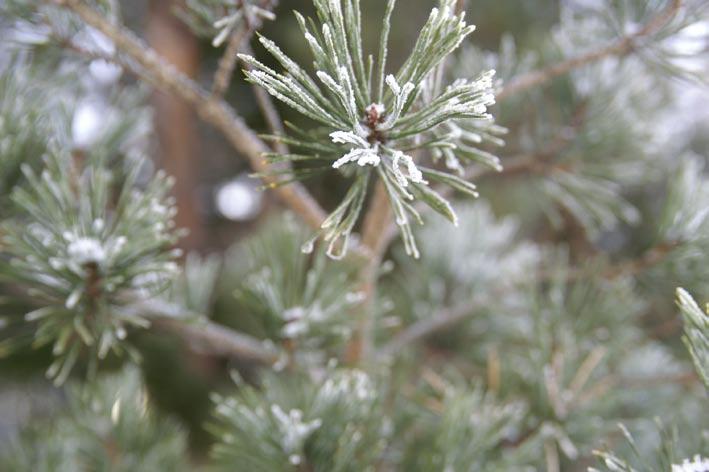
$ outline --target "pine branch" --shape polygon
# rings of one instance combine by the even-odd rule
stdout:
[[[391,357],[396,355],[408,346],[459,323],[464,321],[475,314],[476,310],[487,305],[488,300],[473,300],[443,310],[432,317],[419,320],[405,329],[377,351],[376,357],[380,359]],[[663,242],[652,248],[636,259],[620,263],[610,267],[599,276],[605,279],[613,280],[625,277],[635,277],[660,264],[680,245],[676,242]],[[567,282],[576,282],[586,277],[590,274],[581,268],[570,270],[566,277]],[[496,299],[515,289],[511,284],[495,289],[491,295],[491,299]],[[540,282],[548,280],[554,275],[549,273],[542,273],[537,276]]]
[[[378,350],[377,357],[381,359],[392,357],[396,355],[407,347],[436,333],[458,324],[471,316],[476,309],[485,305],[479,302],[466,302],[440,312],[436,315],[429,318],[423,319],[411,325]]]
[[[139,67],[131,65],[132,72],[157,87],[172,92],[193,106],[201,118],[213,125],[222,132],[234,148],[247,157],[253,169],[260,173],[268,173],[270,167],[263,159],[261,155],[269,150],[265,144],[245,123],[228,104],[223,101],[212,100],[209,93],[165,61],[131,32],[118,27],[79,0],[54,0],[55,4],[63,6],[71,10],[87,23],[105,35],[115,43],[118,49],[136,62]],[[325,212],[301,184],[294,184],[274,189],[279,198],[306,222],[310,226],[318,229],[325,218]],[[265,177],[266,184],[273,184],[273,179]]]
[[[577,68],[599,61],[608,57],[615,56],[623,57],[633,52],[637,46],[638,41],[657,33],[670,23],[678,13],[682,5],[682,0],[671,0],[670,4],[642,28],[633,34],[622,37],[611,44],[598,49],[544,68],[523,75],[514,79],[497,94],[497,100],[502,101],[513,95],[537,86],[545,84],[553,79],[566,74]]]
[[[216,323],[196,324],[190,324],[179,320],[163,317],[152,319],[153,324],[157,327],[177,334],[184,339],[197,351],[214,355],[234,357],[268,365],[274,364],[278,359],[278,355],[274,350],[267,347],[260,341],[247,335],[232,330]]]

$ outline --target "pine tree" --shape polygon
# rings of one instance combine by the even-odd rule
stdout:
[[[709,295],[709,193],[707,123],[691,117],[686,95],[709,104],[706,89],[709,4],[702,0],[525,2],[476,0],[303,0],[292,15],[277,0],[187,0],[171,5],[170,20],[181,22],[180,34],[205,40],[203,74],[193,79],[133,30],[142,1],[123,5],[113,0],[5,0],[0,5],[0,102],[0,397],[24,392],[29,378],[51,414],[29,414],[0,449],[0,471],[145,471],[170,470],[279,471],[709,471]],[[223,136],[231,154],[247,164],[261,194],[280,199],[225,248],[214,242],[186,255],[181,248],[187,231],[176,223],[182,203],[155,154],[153,118],[151,91],[172,95]]]

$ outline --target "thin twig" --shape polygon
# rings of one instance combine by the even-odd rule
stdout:
[[[215,74],[212,90],[212,99],[218,99],[223,97],[230,84],[238,58],[238,54],[241,50],[244,43],[248,41],[253,33],[253,29],[245,27],[236,31],[231,35],[226,48],[219,62],[217,70]]]
[[[497,94],[497,100],[502,101],[511,96],[531,88],[544,84],[555,78],[566,74],[575,69],[611,56],[624,56],[630,53],[636,48],[638,40],[654,35],[667,26],[680,10],[683,0],[671,0],[670,4],[642,28],[633,34],[622,37],[611,44],[598,49],[544,68],[523,75],[514,79]]]
[[[576,108],[570,119],[570,124],[542,149],[532,154],[514,157],[503,162],[504,168],[500,171],[488,168],[475,169],[466,173],[466,179],[473,181],[483,179],[487,177],[509,177],[524,174],[537,174],[546,175],[555,170],[569,171],[568,165],[558,165],[557,162],[563,152],[573,145],[576,137],[586,122],[588,103],[584,99]]]
[[[441,311],[437,315],[417,321],[405,329],[377,351],[377,358],[382,359],[394,356],[409,346],[436,333],[456,325],[474,315],[477,310],[486,305],[488,299],[469,301]],[[599,277],[609,280],[639,275],[663,262],[680,243],[674,242],[664,242],[650,249],[637,259],[620,263],[605,270]],[[582,269],[573,269],[566,274],[566,281],[575,282],[588,276],[589,272]],[[515,289],[515,285],[503,285],[494,290],[489,296],[493,298],[499,298]],[[536,275],[539,281],[550,280],[554,274],[542,272]]]
[[[112,24],[92,8],[84,4],[79,0],[53,0],[56,4],[65,6],[70,9],[90,25],[112,40],[118,49],[138,64],[130,64],[130,70],[155,86],[172,92],[193,106],[201,118],[210,123],[222,132],[234,148],[246,157],[255,171],[262,174],[267,173],[271,168],[262,156],[269,148],[229,105],[220,100],[211,100],[210,94],[163,59],[131,32]],[[279,187],[274,189],[279,198],[306,222],[311,227],[318,229],[326,216],[325,212],[302,185],[295,183]],[[263,177],[266,183],[275,186],[275,180],[270,177]]]
[[[244,9],[243,14],[243,26],[231,34],[227,46],[219,63],[218,68],[215,74],[212,92],[212,98],[221,98],[228,88],[232,78],[238,58],[238,53],[247,46],[254,33],[261,27],[262,22],[258,16],[251,16],[242,0],[241,5]],[[276,6],[279,0],[262,0],[259,6],[261,9],[272,11]]]
[[[418,341],[426,338],[435,333],[457,324],[469,317],[476,309],[481,307],[482,303],[466,302],[451,308],[441,311],[437,315],[417,321],[407,328],[378,350],[377,355],[378,358],[388,358],[396,355],[410,345],[414,344]]]

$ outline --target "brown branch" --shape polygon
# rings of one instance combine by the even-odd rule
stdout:
[[[258,17],[251,17],[245,9],[243,15],[244,26],[235,31],[231,34],[227,46],[219,63],[218,68],[215,74],[212,92],[212,98],[221,98],[228,88],[232,78],[238,58],[238,54],[249,42],[255,32],[261,27],[262,23]],[[279,0],[263,0],[259,6],[265,10],[273,10],[276,6]],[[241,7],[245,8],[242,0]]]
[[[198,318],[198,314],[188,313],[182,307],[158,300],[148,300],[134,303],[125,308],[126,312],[145,317],[150,320],[151,326],[158,329],[175,333],[189,343],[190,347],[199,352],[212,355],[232,357],[269,365],[275,363],[279,357],[279,352],[274,348],[267,346],[260,340],[233,330],[225,326],[208,321],[189,322],[185,318]]]
[[[369,263],[378,266],[386,249],[384,234],[387,224],[391,219],[392,212],[387,191],[385,186],[381,179],[378,179],[375,188],[373,197],[363,223],[362,238],[362,242],[363,246],[370,250],[373,256]]]
[[[201,118],[214,126],[222,132],[235,150],[247,157],[253,169],[259,173],[267,173],[271,168],[261,155],[270,149],[245,123],[228,104],[220,100],[212,100],[209,93],[165,61],[131,32],[120,28],[112,24],[92,8],[85,5],[79,0],[53,0],[57,4],[69,8],[88,24],[102,33],[114,42],[118,50],[130,57],[136,64],[129,64],[130,70],[155,86],[172,92],[193,106]],[[325,212],[302,185],[295,183],[273,189],[279,198],[306,222],[311,227],[318,229],[325,216]],[[275,185],[274,178],[264,176],[265,183]]]
[[[349,364],[357,364],[368,355],[371,349],[372,320],[379,268],[389,243],[391,239],[387,237],[387,230],[392,214],[389,198],[383,181],[377,180],[373,196],[363,223],[362,236],[362,247],[369,253],[368,258],[361,272],[362,290],[364,295],[358,329],[348,347],[346,356]]]
[[[488,168],[471,169],[465,176],[467,180],[479,180],[491,177],[511,177],[531,174],[546,175],[556,170],[563,171],[570,171],[569,166],[557,164],[561,154],[573,144],[576,137],[586,121],[588,105],[587,101],[582,101],[577,107],[571,117],[569,126],[555,136],[547,146],[533,154],[523,155],[509,159],[503,162],[504,168],[500,171]]]
[[[498,101],[502,101],[515,94],[548,82],[555,78],[566,74],[577,68],[593,63],[612,56],[624,56],[630,54],[636,47],[639,40],[656,34],[669,24],[679,11],[683,0],[671,0],[668,6],[636,32],[618,39],[613,43],[581,55],[541,69],[525,74],[514,79],[497,94]]]
[[[238,54],[241,50],[243,44],[249,40],[253,33],[252,28],[242,28],[231,35],[226,48],[219,62],[217,70],[215,74],[212,90],[212,98],[217,99],[222,98],[230,84],[238,59]]]
[[[212,355],[233,357],[271,366],[277,361],[279,357],[275,350],[269,348],[259,340],[215,323],[203,323],[191,324],[179,319],[174,319],[164,317],[151,319],[152,325],[160,329],[175,333],[188,342],[195,351]]]
[[[610,281],[625,277],[636,277],[657,266],[664,262],[670,254],[682,244],[680,241],[666,241],[658,244],[647,250],[637,258],[623,261],[609,267],[597,276]],[[589,276],[589,272],[581,268],[574,268],[566,273],[566,280],[569,282],[575,282],[583,279]],[[553,278],[553,273],[543,272],[537,275],[540,281],[547,281]]]

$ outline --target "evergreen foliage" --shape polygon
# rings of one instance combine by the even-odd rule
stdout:
[[[0,2],[0,85],[0,380],[0,436],[7,377],[42,367],[61,403],[49,418],[32,418],[0,448],[1,471],[461,471],[709,471],[709,313],[708,309],[709,199],[706,123],[690,122],[690,109],[677,98],[706,79],[709,10],[703,0],[608,0],[552,2],[551,16],[511,1],[470,0],[301,0],[289,31],[285,3],[272,0],[187,0],[172,11],[209,48],[222,48],[211,89],[172,66],[132,31],[133,17],[114,0],[10,1]],[[234,238],[224,221],[209,220],[209,243],[184,256],[172,179],[149,156],[155,149],[148,94],[134,79],[173,94],[219,132],[290,211],[268,209]],[[250,81],[261,116],[255,117],[244,87],[227,87]],[[477,42],[471,42],[470,13],[481,28]],[[219,144],[204,153],[205,175]],[[200,200],[197,213],[206,218],[211,206]],[[195,180],[196,193],[213,184]],[[423,223],[426,206],[438,213]]]
[[[410,202],[418,199],[457,225],[458,218],[447,200],[429,187],[429,181],[440,182],[464,193],[477,197],[474,186],[452,173],[417,165],[410,154],[423,149],[433,149],[446,154],[448,167],[460,170],[460,159],[482,162],[499,170],[499,159],[462,142],[480,141],[483,136],[494,139],[489,133],[491,117],[486,111],[495,101],[491,92],[493,71],[487,71],[474,80],[459,80],[444,88],[437,80],[436,70],[475,28],[465,22],[463,14],[454,15],[454,0],[444,0],[439,8],[435,8],[423,28],[411,54],[397,74],[386,74],[388,38],[395,1],[388,1],[383,22],[378,56],[363,56],[360,0],[342,2],[314,1],[319,22],[297,15],[299,24],[313,55],[318,83],[272,41],[261,36],[260,42],[288,73],[281,74],[250,56],[240,56],[252,69],[245,72],[248,79],[319,125],[314,131],[321,139],[314,141],[308,137],[310,133],[293,127],[291,137],[274,136],[270,138],[304,150],[305,154],[269,156],[272,162],[287,161],[296,162],[315,161],[312,166],[281,178],[280,184],[285,184],[294,179],[312,175],[314,170],[340,169],[352,178],[352,186],[342,202],[322,224],[324,239],[329,243],[327,255],[339,259],[346,254],[349,238],[361,213],[371,173],[375,172],[386,188],[408,255],[419,256],[409,219],[422,223],[421,215]],[[447,122],[450,129],[445,134],[436,128]]]
[[[212,428],[219,440],[212,451],[217,470],[269,471],[274,470],[298,470],[302,468],[320,471],[348,471],[365,470],[375,464],[384,443],[381,407],[375,382],[362,371],[330,368],[324,380],[316,381],[304,378],[280,378],[269,376],[263,379],[263,390],[245,386],[240,378],[234,378],[242,386],[237,396],[213,395],[216,417],[219,422]]]
[[[187,439],[185,432],[172,420],[158,416],[149,409],[149,399],[137,369],[129,368],[123,372],[105,377],[87,385],[73,385],[68,389],[66,409],[49,423],[39,423],[25,433],[0,460],[2,470],[49,472],[64,470],[84,470],[126,472],[146,472],[158,470],[186,471],[191,469],[185,462]]]
[[[709,337],[707,336],[709,332],[709,314],[702,311],[692,297],[684,290],[680,288],[677,291],[677,302],[682,312],[685,323],[685,336],[683,340],[692,357],[696,369],[705,385],[709,389]]]
[[[173,260],[175,255],[168,247],[176,241],[172,228],[175,208],[165,201],[171,182],[163,175],[159,175],[143,190],[136,188],[139,166],[127,177],[118,191],[111,184],[111,174],[105,169],[90,167],[78,170],[67,155],[48,154],[42,175],[38,175],[25,166],[26,188],[18,188],[13,195],[14,202],[22,210],[5,228],[4,241],[11,259],[6,275],[26,285],[35,302],[45,302],[24,316],[25,321],[37,324],[32,343],[37,347],[50,343],[57,361],[50,366],[46,374],[62,384],[84,349],[88,349],[92,355],[91,364],[113,351],[120,355],[129,345],[122,343],[130,327],[147,327],[149,323],[144,318],[120,312],[128,291],[134,291],[146,298],[164,289],[178,270]],[[61,178],[67,170],[76,175],[72,178]],[[77,198],[80,191],[85,198]]]
[[[265,224],[263,235],[241,242],[231,249],[226,256],[224,274],[225,290],[234,296],[236,305],[234,311],[240,313],[239,320],[243,329],[259,337],[282,343],[293,343],[294,354],[306,357],[315,355],[322,363],[324,353],[340,346],[351,337],[353,328],[353,313],[363,296],[354,288],[356,267],[343,262],[338,264],[332,262],[321,252],[311,257],[299,250],[301,241],[308,236],[307,230],[288,216]]]

